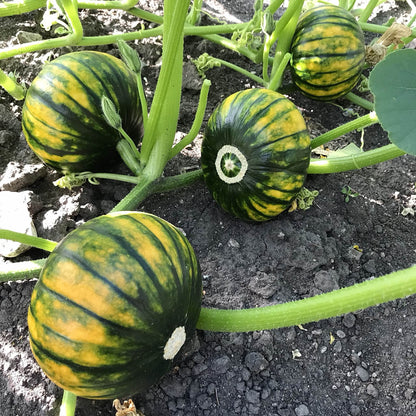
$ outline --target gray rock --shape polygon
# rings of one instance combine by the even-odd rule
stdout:
[[[344,326],[348,327],[346,328],[351,328],[355,325],[356,319],[355,315],[351,314],[353,313],[349,313],[344,316],[342,321]]]
[[[26,194],[15,192],[4,191],[0,193],[0,228],[9,230],[33,236],[37,235],[36,229],[30,212],[28,208],[27,193]],[[31,248],[32,247],[12,240],[0,239],[0,255],[8,258],[15,257]]]
[[[227,356],[223,356],[213,361],[212,366],[213,371],[214,371],[219,374],[225,374],[229,368],[231,363],[230,358]]]
[[[368,394],[373,397],[376,398],[378,397],[379,393],[378,391],[373,384],[368,384],[367,389],[366,388],[367,394]]]
[[[246,392],[246,398],[247,402],[254,404],[259,404],[260,402],[260,393],[257,391],[251,389],[247,391]]]
[[[361,366],[357,366],[355,370],[358,376],[361,380],[361,381],[365,382],[369,380],[369,374],[367,370],[366,370]]]
[[[269,363],[263,355],[257,352],[251,352],[246,355],[245,360],[245,364],[249,370],[253,373],[257,374],[266,369],[269,365]]]
[[[296,416],[306,416],[310,414],[308,407],[304,404],[298,405],[295,409]]]
[[[17,191],[23,188],[31,185],[38,180],[46,176],[47,172],[47,167],[42,163],[31,163],[25,164],[12,161],[8,163],[8,164],[4,172],[0,177],[0,190],[9,191]]]
[[[337,273],[333,270],[325,271],[327,270],[318,271],[315,275],[314,280],[315,285],[321,292],[329,292],[334,290],[339,289],[339,282],[338,284],[339,277]]]

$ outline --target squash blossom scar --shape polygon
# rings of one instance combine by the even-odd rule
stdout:
[[[165,345],[164,350],[163,358],[166,360],[173,359],[179,351],[185,342],[186,338],[186,334],[184,326],[180,326],[175,329],[168,340]]]
[[[244,177],[248,168],[248,163],[246,158],[243,154],[237,147],[229,145],[223,145],[220,149],[217,154],[215,165],[217,173],[221,180],[229,184],[237,183],[241,181]],[[225,161],[224,158],[228,154],[230,154],[237,158],[241,166],[238,172],[235,176],[228,176],[223,172],[222,165],[224,159],[224,166],[223,166],[226,171],[231,171],[236,168],[236,164],[232,159],[228,158]]]

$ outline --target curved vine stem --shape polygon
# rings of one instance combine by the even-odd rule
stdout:
[[[52,251],[55,247],[57,243],[53,241],[46,239],[17,232],[9,230],[0,229],[0,239],[5,239],[19,242],[23,244],[43,250],[48,251]]]
[[[416,265],[375,279],[320,295],[300,300],[269,306],[249,309],[235,310],[227,310],[202,308],[197,327],[197,329],[221,332],[243,332],[278,328],[308,323],[356,311],[416,293]]]
[[[70,392],[66,390],[64,390],[59,416],[71,416],[75,414],[77,396]]]
[[[407,154],[392,143],[375,149],[342,157],[335,157],[323,159],[312,160],[307,171],[308,174],[324,174],[340,172],[351,170],[359,169],[380,163]]]

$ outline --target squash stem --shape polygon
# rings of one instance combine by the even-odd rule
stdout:
[[[327,293],[300,300],[270,306],[238,310],[226,310],[206,308],[202,308],[197,325],[197,329],[221,332],[242,332],[272,329],[309,323],[352,312],[411,295],[416,293],[416,265],[409,268],[391,273],[378,278]]]
[[[186,0],[179,1],[173,0],[165,0],[164,7],[162,65],[152,104],[150,110],[147,126],[142,143],[142,163],[147,164],[146,168],[148,177],[155,179],[160,176],[169,158],[169,154],[172,146],[176,130],[179,113],[182,79],[183,49],[183,29],[190,1]]]
[[[352,103],[360,106],[365,109],[370,111],[374,111],[374,103],[359,96],[351,92],[349,92],[342,98],[345,98],[352,102]]]
[[[110,212],[123,211],[127,211],[136,209],[139,204],[151,193],[151,185],[154,179],[148,178],[142,174],[138,177],[139,182]]]
[[[211,84],[209,80],[205,79],[202,85],[198,106],[195,116],[194,121],[188,134],[178,143],[172,148],[170,154],[169,159],[173,158],[176,155],[187,146],[192,143],[200,130],[203,120],[205,113],[207,102],[209,89]]]
[[[16,82],[13,78],[8,75],[2,70],[0,68],[0,86],[1,86],[16,100],[23,100],[25,97],[25,88],[21,85]]]
[[[74,416],[76,407],[77,396],[70,392],[66,390],[64,390],[62,402],[60,408],[59,416]]]
[[[202,73],[216,66],[220,66],[221,65],[231,69],[243,75],[252,80],[258,84],[264,86],[262,87],[267,87],[268,83],[264,79],[241,67],[219,58],[215,58],[207,54],[203,54],[196,60],[194,62],[197,67],[202,67],[199,69]]]
[[[4,229],[0,229],[0,239],[12,240],[23,244],[43,250],[50,252],[54,249],[57,243],[53,241],[46,239],[40,237],[32,236],[22,233]]]
[[[373,111],[370,113],[355,119],[329,131],[324,133],[312,140],[311,147],[313,149],[322,145],[332,140],[339,138],[344,135],[350,132],[358,129],[362,129],[378,122],[378,118],[375,112]]]
[[[359,18],[359,22],[367,22],[370,17],[370,16],[374,9],[378,4],[378,0],[369,0],[369,1],[365,8],[361,13]]]
[[[269,88],[276,91],[280,86],[284,70],[291,57],[290,50],[293,36],[301,13],[304,0],[296,2],[293,0],[285,13],[282,17],[286,17],[286,13],[290,13],[287,17],[288,19],[286,23],[280,27],[281,18],[277,23],[275,31],[272,36],[275,43],[278,39],[271,73],[271,82]]]
[[[291,53],[287,52],[283,57],[281,60],[279,65],[276,70],[272,75],[272,77],[268,86],[269,90],[277,91],[281,85],[282,81],[282,78],[286,67],[291,58]]]
[[[307,170],[307,174],[326,174],[330,173],[343,172],[351,170],[359,169],[380,163],[403,155],[406,153],[393,144],[389,144],[376,149],[374,149],[342,157],[335,157],[323,159],[316,159],[312,160]]]

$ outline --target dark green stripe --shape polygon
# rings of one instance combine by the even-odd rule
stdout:
[[[288,110],[274,113],[270,118],[269,122],[260,129],[254,129],[255,125],[259,122],[259,120],[267,116],[268,113],[276,110],[275,106],[277,107],[279,102],[287,100],[285,97],[281,97],[274,100],[265,106],[263,102],[264,98],[263,96],[259,106],[260,107],[253,117],[248,118],[250,119],[243,118],[241,119],[245,121],[242,127],[245,136],[250,135],[258,136],[261,132],[269,127],[269,125],[293,110],[293,108],[289,108]],[[253,145],[256,140],[253,140]]]

